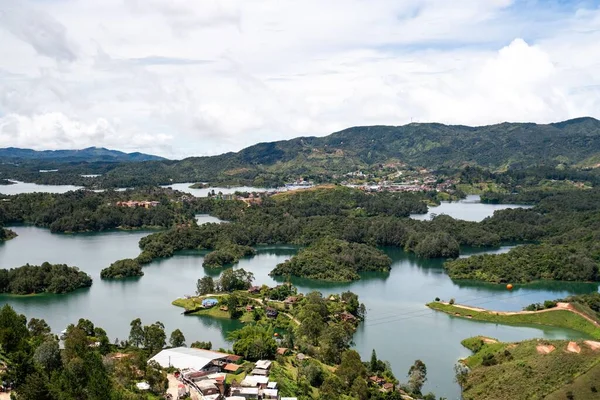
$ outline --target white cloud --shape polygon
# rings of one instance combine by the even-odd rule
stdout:
[[[279,1],[205,0],[193,2],[181,0],[55,0],[48,2],[29,0],[0,0],[0,41],[3,51],[0,60],[0,145],[39,148],[72,148],[99,146],[146,151],[173,157],[217,153],[239,149],[256,142],[289,138],[300,135],[324,135],[349,126],[365,124],[404,124],[413,120],[468,124],[496,123],[507,120],[545,122],[587,115],[600,117],[600,78],[597,73],[600,58],[600,10],[594,7],[504,0],[385,0]]]

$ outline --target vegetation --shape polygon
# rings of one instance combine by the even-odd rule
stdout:
[[[595,397],[592,387],[596,384],[588,380],[590,376],[597,373],[600,360],[598,353],[582,342],[577,343],[581,349],[581,353],[573,353],[566,351],[568,341],[548,341],[532,340],[519,343],[497,343],[493,341],[487,343],[478,338],[473,338],[463,343],[475,351],[475,354],[463,361],[469,370],[460,377],[464,400],[476,400],[530,399],[537,398],[566,399],[570,397],[557,397],[558,393],[572,391],[574,399],[590,399]],[[539,354],[537,346],[552,346],[556,349],[546,354]],[[474,349],[473,343],[477,343]]]
[[[302,250],[296,255],[277,266],[270,274],[274,276],[283,276],[292,275],[315,279],[333,281],[349,281],[361,279],[357,273],[368,271],[376,271],[389,272],[391,264],[391,259],[379,250],[367,245],[356,243],[350,243],[337,239],[325,238]]]
[[[3,383],[17,390],[11,393],[11,398],[19,400],[125,400],[156,399],[163,394],[167,386],[167,375],[155,364],[147,362],[149,353],[144,349],[129,347],[125,344],[119,348],[115,345],[111,345],[105,331],[88,320],[80,319],[76,325],[70,325],[64,337],[64,348],[59,347],[59,342],[50,332],[48,325],[43,320],[31,319],[28,324],[26,317],[18,314],[7,304],[0,309],[0,341],[1,355],[5,365],[1,373]],[[135,383],[143,380],[150,384],[150,392],[143,397],[135,387]],[[111,357],[117,349],[125,353],[125,357]]]
[[[243,257],[255,255],[256,251],[252,247],[235,244],[229,244],[222,246],[220,246],[214,251],[205,256],[203,263],[203,267],[216,268],[236,263]]]
[[[0,242],[3,242],[14,238],[18,235],[15,232],[9,229],[3,228],[0,227]]]
[[[88,287],[92,286],[92,280],[90,276],[75,267],[70,267],[63,264],[50,264],[46,262],[40,266],[36,266],[27,264],[21,267],[7,270],[5,269],[0,269],[0,293],[8,293],[20,295],[48,293],[62,294],[73,291],[79,288]]]
[[[229,335],[229,339],[233,341],[233,350],[235,354],[242,355],[246,360],[255,361],[262,359],[273,359],[277,350],[277,344],[274,338],[274,332],[271,328],[259,325],[246,325],[242,329],[234,331]]]
[[[507,123],[480,127],[450,126],[439,124],[412,124],[401,126],[376,126],[354,127],[323,137],[306,137],[270,143],[261,143],[247,148],[237,153],[229,153],[211,157],[193,157],[178,161],[153,161],[141,163],[124,163],[107,171],[102,177],[102,185],[119,183],[128,188],[138,182],[161,184],[169,184],[171,178],[175,182],[203,182],[242,183],[266,187],[278,186],[289,180],[302,176],[320,182],[329,182],[343,174],[376,165],[400,160],[411,165],[424,166],[430,168],[462,166],[466,163],[492,169],[511,167],[524,167],[543,164],[592,165],[600,150],[598,131],[600,122],[591,118],[580,118],[554,124],[542,125],[526,123]]]
[[[123,259],[112,263],[109,267],[102,269],[100,275],[102,279],[120,279],[128,277],[143,276],[144,274],[142,270],[141,266],[137,260],[133,259]]]
[[[28,223],[41,227],[48,228],[53,232],[71,232],[100,231],[118,228],[169,227],[179,223],[191,223],[194,219],[194,212],[193,205],[183,200],[184,194],[167,189],[159,188],[147,188],[134,190],[97,192],[82,190],[68,192],[63,194],[47,193],[32,193],[9,196],[3,196],[0,206],[0,224],[15,223]],[[130,200],[141,201],[159,201],[158,205],[153,208],[117,206],[118,202]]]
[[[460,306],[447,304],[439,302],[428,303],[427,306],[435,310],[444,312],[454,316],[489,322],[511,325],[545,325],[566,328],[584,333],[593,338],[600,339],[600,327],[599,327],[583,317],[573,312],[567,310],[557,309],[546,312],[532,313],[504,313],[492,311],[467,309]]]

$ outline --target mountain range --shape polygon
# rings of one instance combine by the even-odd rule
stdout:
[[[240,151],[205,157],[192,157],[176,161],[139,153],[130,154],[99,148],[37,152],[23,149],[0,149],[0,160],[39,160],[48,163],[51,159],[53,165],[65,161],[80,160],[81,164],[70,169],[61,168],[62,173],[80,174],[92,168],[91,161],[116,161],[97,167],[102,177],[95,183],[107,187],[139,186],[145,184],[168,184],[172,182],[208,182],[226,184],[248,184],[260,186],[271,186],[302,177],[324,181],[349,172],[389,163],[401,163],[433,169],[447,168],[454,169],[470,165],[496,171],[543,165],[553,167],[560,164],[573,167],[600,167],[600,121],[589,117],[584,117],[551,124],[519,123],[505,123],[475,127],[434,123],[413,123],[401,126],[367,126],[353,127],[322,137],[301,137],[288,140],[256,144]],[[37,176],[36,164],[25,174],[22,168],[5,168],[7,178],[21,173],[21,178],[45,183],[50,178]]]
[[[0,159],[4,162],[11,161],[11,162],[28,160],[39,161],[80,162],[80,161],[91,162],[129,162],[166,160],[161,157],[137,152],[129,153],[97,147],[91,147],[79,150],[47,150],[39,151],[28,149],[11,147],[7,148],[0,148]]]

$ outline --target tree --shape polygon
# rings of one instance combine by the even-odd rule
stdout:
[[[185,347],[185,338],[181,330],[177,329],[171,333],[170,337],[169,342],[172,347]]]
[[[151,325],[144,326],[143,333],[144,331],[144,347],[152,353],[154,353],[162,349],[166,344],[166,335],[164,329],[164,325],[158,321]]]
[[[59,369],[62,365],[60,351],[58,342],[52,338],[51,338],[41,344],[35,351],[33,356],[34,362],[47,372],[50,373],[55,370]]]
[[[239,317],[241,313],[241,312],[238,311],[238,307],[240,303],[240,299],[234,292],[227,297],[227,305],[230,318],[235,319]]]
[[[209,342],[197,341],[195,342],[193,342],[190,347],[195,348],[209,350],[213,349],[212,348],[212,342],[208,341]]]
[[[410,368],[408,373],[409,381],[408,383],[413,393],[420,394],[423,386],[427,379],[427,369],[425,364],[420,360],[416,360]]]
[[[6,303],[0,310],[0,344],[4,352],[9,353],[24,345],[24,340],[28,338],[29,332],[26,325],[27,321],[24,315],[17,314],[11,306]]]
[[[54,399],[50,392],[48,378],[43,372],[35,372],[27,376],[23,385],[18,388],[18,400],[52,400]]]
[[[221,291],[227,292],[231,292],[237,290],[244,290],[248,289],[251,285],[254,279],[254,275],[252,272],[246,271],[242,268],[236,270],[232,269],[225,270],[222,274],[219,281],[219,286]]]
[[[197,281],[197,288],[196,292],[198,296],[203,295],[210,294],[215,292],[215,284],[213,278],[209,276],[205,276]]]
[[[319,340],[319,343],[321,347],[321,356],[324,362],[331,364],[338,364],[340,361],[340,357],[344,350],[348,349],[352,338],[352,333],[348,331],[341,324],[335,324],[333,325],[326,325]]]
[[[318,340],[325,325],[324,319],[319,313],[312,311],[306,309],[306,306],[299,317],[301,324],[298,326],[297,331],[298,335],[306,338],[312,345],[318,345]]]
[[[341,356],[341,362],[338,368],[335,373],[344,383],[347,388],[358,378],[366,378],[367,372],[365,367],[360,358],[360,355],[356,351],[352,350],[346,350]]]
[[[246,360],[255,361],[261,359],[274,357],[277,350],[277,343],[273,337],[274,331],[269,327],[265,327],[261,325],[245,325],[242,329],[230,332],[229,339],[234,341],[233,349],[235,354],[242,355]]]
[[[365,379],[361,377],[357,377],[354,381],[350,389],[350,392],[356,397],[360,400],[367,400],[369,397],[369,393],[366,381]]]
[[[131,326],[129,337],[129,341],[133,346],[138,347],[142,345],[144,341],[144,332],[140,318],[137,318],[130,323],[130,328]]]
[[[88,336],[94,336],[94,324],[90,321],[86,319],[80,318],[77,325],[77,328],[81,329]]]
[[[375,349],[373,349],[370,361],[370,371],[373,372],[377,372],[378,370],[378,360]]]
[[[330,374],[324,381],[320,388],[321,398],[326,399],[332,399],[334,400],[339,399],[343,391],[344,384],[340,378],[335,374]]]
[[[27,325],[28,329],[32,337],[37,337],[49,335],[51,333],[51,329],[44,319],[31,318]]]
[[[66,361],[70,361],[76,358],[83,359],[86,354],[91,350],[89,346],[90,342],[87,337],[86,333],[83,330],[72,325],[67,328],[67,333],[65,336],[64,344],[65,346],[64,353]]]

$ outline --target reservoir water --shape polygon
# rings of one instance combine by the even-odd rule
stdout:
[[[531,206],[503,204],[485,204],[480,202],[480,196],[476,195],[468,195],[466,198],[458,201],[450,202],[442,202],[438,207],[429,207],[428,213],[424,214],[415,214],[411,215],[411,218],[419,220],[429,220],[433,216],[443,214],[451,216],[454,218],[470,221],[480,221],[485,218],[493,215],[494,211],[512,208],[528,208]]]
[[[70,185],[41,185],[33,183],[28,183],[16,181],[12,181],[16,183],[9,185],[0,185],[0,194],[11,195],[19,194],[24,193],[45,192],[50,193],[64,193],[69,191],[81,189],[81,187]]]
[[[456,298],[456,302],[500,310],[518,310],[530,303],[598,290],[598,284],[572,283],[541,283],[533,286],[517,287],[510,292],[499,286],[472,282],[454,282],[444,273],[441,260],[421,260],[398,249],[384,249],[393,259],[392,272],[363,274],[361,281],[345,284],[324,283],[302,279],[292,280],[302,293],[319,289],[324,295],[350,290],[358,294],[367,307],[367,317],[354,336],[355,347],[366,360],[374,348],[382,359],[389,360],[398,378],[404,381],[409,367],[415,359],[422,359],[428,367],[428,381],[425,390],[452,399],[459,398],[459,390],[454,381],[453,366],[458,359],[470,354],[459,344],[462,339],[476,335],[485,335],[508,341],[514,341],[537,337],[554,338],[576,338],[582,335],[566,329],[506,326],[460,319],[429,310],[423,305],[437,297],[444,299]],[[204,252],[185,252],[168,259],[158,261],[144,267],[144,277],[119,281],[102,281],[99,276],[101,270],[117,259],[136,256],[139,252],[138,240],[151,232],[130,232],[119,231],[91,234],[51,234],[49,230],[27,226],[15,226],[18,237],[0,245],[0,268],[12,268],[28,263],[38,265],[45,261],[74,265],[90,274],[94,280],[92,287],[64,295],[14,296],[0,295],[0,304],[9,303],[19,312],[31,317],[44,318],[57,333],[79,318],[87,318],[107,330],[111,338],[127,339],[130,320],[140,317],[145,325],[162,320],[168,333],[177,328],[182,329],[188,344],[196,340],[212,341],[214,348],[232,346],[226,340],[228,332],[241,326],[238,322],[181,315],[181,309],[170,305],[175,298],[194,293],[197,279],[205,275],[218,276],[221,270],[206,270],[202,266]],[[290,258],[298,249],[288,246],[259,247],[256,257],[242,259],[235,268],[243,268],[256,274],[255,284],[277,284],[268,274],[278,263]],[[470,213],[481,219],[489,214],[488,209],[478,208]],[[459,203],[464,208],[471,209],[472,203]],[[208,222],[214,219],[199,216],[199,221]],[[464,253],[475,253],[475,249],[465,249]],[[510,249],[505,247],[493,251],[500,252]]]

